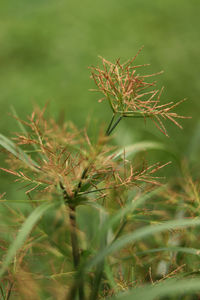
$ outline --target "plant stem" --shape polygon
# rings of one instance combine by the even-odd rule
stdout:
[[[73,262],[75,270],[77,271],[80,264],[80,252],[78,239],[77,232],[76,213],[76,208],[74,205],[70,204],[68,204],[69,210],[69,215],[70,227],[69,227],[71,239],[72,250]],[[78,292],[79,290],[79,300],[83,300],[85,299],[84,292],[84,286],[82,280],[79,285]],[[70,199],[69,198],[68,195],[62,183],[63,182],[60,182],[60,186],[63,192],[63,197],[65,201]],[[73,289],[71,292],[70,298],[68,299],[74,299],[76,295],[76,289]],[[84,177],[87,171],[87,169],[85,173],[84,171]],[[79,183],[80,185],[81,187],[81,183]]]
[[[96,270],[94,274],[94,280],[93,285],[89,299],[90,300],[97,300],[99,295],[99,290],[104,270],[104,260],[96,266]],[[102,237],[100,247],[101,250],[105,249],[107,242],[107,234]]]
[[[89,300],[95,300],[98,298],[99,288],[101,283],[102,275],[103,277],[104,266],[104,262],[101,262],[101,264],[98,264],[96,269],[94,281],[92,289]],[[114,124],[113,124],[116,114],[114,113],[109,124],[105,134],[107,136],[109,136],[119,123],[122,119],[123,117],[121,114],[119,117]],[[106,242],[106,237],[102,242],[102,250],[105,246]]]
[[[70,228],[71,241],[72,249],[73,261],[76,272],[80,264],[80,252],[77,233],[76,214],[75,206],[69,205],[69,210]],[[84,292],[83,282],[81,282],[78,289],[79,293],[79,298],[80,300],[84,300],[85,299]]]
[[[69,205],[69,211],[70,227],[70,231],[72,247],[72,251],[73,257],[74,266],[76,269],[79,264],[80,260],[80,256],[78,244],[78,239],[76,229],[76,222],[75,207]]]
[[[83,172],[81,176],[81,178],[76,189],[74,193],[74,197],[75,199],[78,194],[82,186],[83,181],[87,175],[88,169],[89,171],[89,166],[87,167],[83,170]]]
[[[69,210],[70,230],[71,241],[72,249],[73,261],[75,270],[77,271],[79,266],[80,266],[80,252],[77,233],[76,214],[76,207],[73,205],[68,203]],[[102,262],[99,266],[98,264],[95,274],[94,284],[91,292],[90,299],[91,300],[96,300],[98,296],[99,287],[101,282],[101,279],[103,275],[104,265]],[[123,117],[122,115],[118,118],[114,124],[113,124],[115,116],[115,114],[113,114],[112,118],[106,131],[106,136],[109,136],[119,123]],[[74,192],[73,199],[75,200],[76,196],[77,196],[82,186],[82,183],[86,176],[89,168],[90,167],[86,167],[83,172],[80,180],[75,191]],[[84,287],[81,278],[79,278],[79,283],[78,287],[79,295],[79,300],[83,300],[85,299],[84,292]],[[63,197],[65,201],[69,199],[68,195],[64,187],[60,181],[60,186],[63,192]],[[76,296],[76,291],[73,287],[70,294],[70,298]]]
[[[10,298],[13,285],[13,283],[10,283],[10,284],[7,295],[5,299],[5,300],[9,300],[9,298]]]
[[[113,115],[110,122],[108,127],[106,131],[106,135],[108,136],[110,134],[108,134],[111,127],[113,123],[115,116],[115,114],[113,114]]]
[[[117,240],[120,235],[122,232],[127,223],[127,220],[124,220],[121,225],[116,234],[112,242],[112,243]]]
[[[94,300],[98,299],[98,294],[100,283],[101,283],[101,279],[103,274],[104,264],[102,261],[101,264],[97,265],[97,269],[95,273],[94,285],[93,286],[91,294],[89,300]]]
[[[110,123],[106,132],[106,135],[109,136],[119,123],[122,119],[124,117],[122,115],[120,116],[114,124],[115,125],[112,125],[114,118],[114,114],[113,117]]]

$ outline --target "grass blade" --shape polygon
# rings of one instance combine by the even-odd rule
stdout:
[[[23,124],[20,120],[19,116],[18,116],[16,111],[12,105],[11,108],[11,109],[14,116],[16,120],[19,127],[25,136],[28,137],[28,132]],[[40,153],[42,152],[37,150],[39,150],[37,146],[35,146],[37,145],[33,143],[32,146],[34,149],[33,151],[38,153],[39,156],[43,159],[44,159],[44,157],[42,153]],[[30,154],[30,151],[29,152]]]
[[[193,294],[196,292],[200,292],[200,279],[194,278],[196,279],[173,280],[175,279],[166,280],[163,282],[158,284],[152,285],[147,285],[143,287],[139,288],[136,288],[126,293],[122,293],[118,296],[110,298],[108,299],[111,300],[144,300],[149,300],[158,299],[158,297],[171,296],[176,296],[186,294]]]
[[[120,209],[113,217],[109,218],[107,222],[105,223],[104,224],[101,229],[101,233],[99,234],[104,234],[118,222],[125,217],[126,217],[126,215],[131,213],[140,206],[144,204],[144,202],[151,198],[151,197],[155,195],[165,188],[164,186],[156,189],[149,193],[145,194],[142,196],[133,201],[127,201],[128,203],[125,207]],[[131,197],[131,194],[130,193],[129,198]]]
[[[151,253],[161,252],[165,251],[172,252],[179,252],[195,255],[200,256],[200,249],[191,248],[187,247],[175,247],[177,246],[172,247],[168,246],[170,247],[166,247],[151,249],[147,250],[138,252],[135,254],[139,255],[143,255]]]
[[[28,137],[28,133],[25,127],[24,127],[22,122],[20,122],[19,118],[15,109],[12,105],[11,108],[11,110],[13,114],[13,115],[15,118],[19,127],[26,137],[27,135]]]
[[[17,235],[15,239],[8,249],[7,254],[2,264],[0,271],[0,277],[4,274],[10,264],[15,256],[17,252],[24,243],[27,237],[33,228],[34,226],[45,212],[51,208],[55,206],[55,203],[45,203],[39,206],[31,213],[23,224]]]
[[[197,219],[190,219],[192,220],[185,219],[169,221],[163,223],[158,225],[154,225],[146,226],[135,231],[135,232],[127,234],[116,240],[116,241],[109,245],[100,252],[92,259],[90,261],[87,266],[88,270],[103,260],[106,256],[110,255],[110,254],[118,251],[127,245],[131,243],[139,240],[153,234],[168,230],[183,228],[200,225],[200,218],[195,218]]]
[[[174,151],[169,151],[171,150],[166,149],[166,145],[163,144],[158,142],[148,141],[141,141],[143,142],[139,142],[132,145],[127,146],[119,150],[116,154],[114,158],[116,160],[120,158],[125,158],[132,157],[132,158],[138,153],[149,150],[160,150],[168,153],[172,156],[177,160],[178,160],[177,156],[174,153]]]
[[[19,147],[9,139],[3,135],[1,133],[0,135],[0,145],[15,156],[26,164],[31,168],[35,170],[36,171],[38,171],[39,165],[31,158]]]

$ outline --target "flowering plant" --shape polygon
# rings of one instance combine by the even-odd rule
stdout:
[[[129,157],[126,149],[120,150],[109,144],[113,131],[123,118],[150,118],[160,130],[167,136],[167,131],[162,121],[167,119],[182,128],[176,119],[185,118],[172,110],[185,100],[175,103],[171,102],[164,104],[160,104],[162,90],[156,89],[156,82],[146,82],[148,78],[158,74],[138,75],[137,70],[146,65],[133,65],[137,56],[121,65],[119,58],[114,64],[101,57],[103,68],[91,66],[91,76],[94,80],[99,92],[105,96],[98,101],[107,100],[113,113],[110,123],[104,132],[100,132],[96,142],[92,142],[85,128],[80,130],[70,122],[58,126],[54,120],[45,118],[45,109],[41,110],[37,108],[27,120],[23,121],[14,113],[16,119],[20,125],[21,132],[16,134],[13,141],[0,134],[0,144],[7,151],[9,168],[0,168],[4,171],[15,176],[17,181],[22,183],[33,211],[27,218],[13,243],[10,247],[0,270],[0,276],[5,275],[10,287],[9,296],[14,283],[18,292],[23,290],[20,281],[16,279],[24,267],[22,259],[29,248],[35,249],[40,243],[40,239],[46,239],[45,244],[49,253],[58,251],[63,258],[62,272],[59,273],[61,277],[68,272],[73,274],[73,279],[64,288],[61,296],[61,281],[54,283],[54,298],[89,300],[102,299],[115,294],[120,290],[117,281],[121,282],[122,289],[128,289],[128,282],[123,281],[123,277],[115,263],[108,264],[105,257],[129,244],[129,239],[136,241],[138,237],[146,234],[145,230],[141,233],[136,230],[136,234],[122,236],[125,229],[132,229],[138,205],[159,192],[153,188],[161,185],[159,177],[154,174],[169,163],[149,165],[143,162],[138,168]],[[36,231],[40,238],[34,237],[36,241],[26,240],[29,245],[23,253],[18,254],[28,236],[41,217],[45,218],[45,214],[52,208],[53,217],[43,232],[39,223]],[[148,234],[167,228],[176,228],[176,226],[188,226],[192,223],[188,221],[181,223],[172,223],[151,229],[147,229]],[[93,218],[94,213],[96,217],[93,224],[98,224],[93,235],[93,241],[89,242],[89,235],[85,227]],[[82,226],[80,225],[84,215],[83,206],[87,210],[88,206],[94,209]],[[52,238],[49,228],[54,221],[56,225],[58,220],[60,224],[56,232],[57,236]],[[59,244],[60,225],[66,236]],[[14,268],[9,270],[9,265],[13,266],[15,256],[20,258]],[[116,270],[120,277],[115,280],[113,276]],[[58,267],[53,259],[52,265],[54,270]],[[51,272],[47,263],[46,268],[47,272]],[[124,272],[129,267],[125,265]],[[32,280],[35,280],[32,272]],[[57,212],[61,214],[58,218]],[[89,231],[93,230],[91,225]],[[195,224],[199,224],[198,219]],[[29,281],[31,276],[29,271]],[[40,201],[44,202],[41,206]]]
[[[162,121],[167,119],[171,121],[180,128],[183,128],[176,119],[185,117],[178,114],[172,110],[186,99],[184,99],[176,103],[171,101],[168,103],[160,104],[160,100],[163,88],[160,90],[156,88],[156,81],[152,82],[147,82],[146,79],[162,73],[163,72],[147,75],[141,75],[137,74],[137,69],[148,65],[133,65],[137,55],[135,57],[122,64],[121,64],[119,58],[114,64],[101,57],[103,68],[97,67],[91,67],[92,71],[92,77],[97,85],[98,89],[93,91],[100,91],[105,96],[99,100],[100,102],[105,99],[109,102],[111,108],[114,116],[119,113],[120,119],[124,117],[149,118],[153,121],[160,131],[167,135],[166,129]]]

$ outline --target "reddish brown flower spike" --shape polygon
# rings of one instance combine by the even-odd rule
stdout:
[[[167,132],[162,120],[168,119],[181,129],[182,127],[176,119],[183,118],[189,118],[176,114],[178,113],[171,111],[177,106],[185,100],[184,99],[176,103],[172,102],[160,104],[160,100],[163,88],[160,90],[156,88],[156,81],[148,82],[146,79],[162,73],[162,72],[146,75],[139,75],[135,70],[148,65],[133,65],[134,62],[137,56],[142,49],[141,49],[134,58],[129,60],[123,64],[121,64],[118,58],[114,64],[101,57],[103,68],[98,67],[91,67],[91,75],[98,89],[92,91],[100,91],[105,96],[98,101],[100,102],[105,99],[107,99],[114,114],[118,113],[122,115],[122,117],[139,117],[152,119],[157,128],[167,136]]]

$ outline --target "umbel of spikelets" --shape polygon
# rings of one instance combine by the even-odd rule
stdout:
[[[162,132],[168,137],[167,131],[164,125],[163,121],[167,119],[174,123],[177,126],[182,129],[182,127],[176,119],[187,118],[174,112],[174,108],[184,101],[184,99],[176,103],[171,101],[162,105],[160,101],[163,88],[159,89],[156,88],[156,81],[148,82],[148,78],[161,74],[162,72],[146,75],[141,75],[136,71],[140,68],[147,66],[148,65],[134,65],[134,62],[141,49],[135,57],[122,64],[118,58],[115,63],[110,62],[102,57],[100,57],[102,64],[102,68],[91,66],[91,75],[98,89],[93,89],[93,91],[100,91],[104,96],[98,100],[100,102],[106,99],[109,103],[114,115],[119,114],[124,117],[150,118],[158,128]]]

